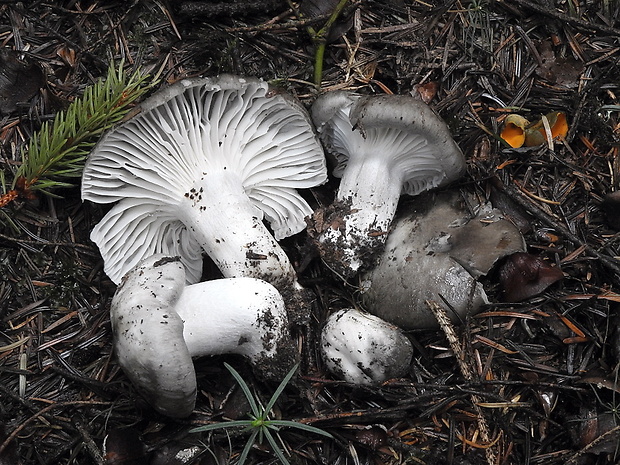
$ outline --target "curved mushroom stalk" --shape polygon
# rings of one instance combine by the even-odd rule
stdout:
[[[373,385],[380,384],[389,379],[407,374],[413,355],[413,349],[411,343],[399,328],[373,315],[351,308],[337,311],[329,317],[321,332],[321,351],[323,359],[328,369],[336,376],[350,383],[360,385]]]
[[[157,411],[170,417],[185,417],[191,413],[195,404],[197,387],[192,357],[225,354],[238,354],[246,357],[258,375],[269,380],[281,380],[296,361],[295,346],[288,332],[288,320],[283,299],[275,288],[264,281],[253,278],[222,279],[186,286],[184,268],[178,257],[153,255],[128,272],[114,295],[111,308],[111,318],[116,353],[121,366],[131,381]]]
[[[341,180],[334,204],[314,214],[313,228],[309,230],[326,263],[338,273],[347,278],[362,270],[372,266],[385,243],[401,194],[416,195],[423,191],[447,184],[460,177],[465,167],[464,157],[452,138],[446,125],[422,102],[407,96],[384,96],[364,97],[351,93],[342,91],[323,94],[312,107],[312,117],[327,148],[336,158],[338,165],[334,172]]]
[[[324,155],[306,110],[290,96],[277,92],[262,80],[221,75],[218,79],[203,78],[183,80],[159,92],[141,105],[139,114],[106,134],[88,157],[82,178],[82,198],[99,203],[117,203],[93,230],[91,238],[99,246],[108,276],[117,284],[127,271],[151,254],[179,255],[186,269],[188,283],[199,282],[201,275],[203,250],[216,262],[225,277],[248,276],[268,280],[282,292],[294,292],[292,302],[303,299],[302,287],[297,283],[295,269],[276,241],[305,229],[305,218],[313,211],[296,190],[322,184],[327,178]],[[275,239],[262,222],[264,217],[271,225]]]

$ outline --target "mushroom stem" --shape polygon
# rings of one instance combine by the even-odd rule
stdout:
[[[245,276],[262,279],[271,283],[281,291],[291,287],[302,288],[297,283],[295,271],[287,256],[262,222],[263,213],[252,204],[236,174],[222,170],[205,173],[185,195],[184,199],[179,206],[179,218],[192,233],[204,250],[214,261],[225,277],[229,278]]]
[[[181,257],[189,284],[200,281],[203,269],[202,256],[203,247],[227,276],[249,276],[269,280],[280,292],[293,293],[285,296],[286,302],[303,302],[306,291],[297,284],[294,269],[275,241],[298,233],[306,227],[305,218],[312,213],[311,207],[297,191],[322,184],[327,178],[324,154],[305,108],[296,99],[261,80],[237,76],[223,75],[216,78],[184,79],[162,90],[140,105],[139,113],[104,136],[89,156],[83,172],[82,193],[84,199],[100,203],[117,203],[93,230],[91,237],[100,248],[108,276],[116,283],[144,258],[156,253]],[[262,223],[263,216],[270,225],[274,238]],[[307,309],[299,317],[308,320]]]
[[[176,311],[184,322],[183,337],[191,356],[196,357],[225,354],[235,354],[247,357],[254,367],[260,366],[256,373],[269,373],[266,377],[276,379],[283,378],[294,357],[284,357],[289,363],[274,363],[274,358],[292,354],[285,347],[287,342],[292,346],[287,326],[288,320],[281,296],[275,288],[264,281],[253,278],[237,278],[211,281],[188,286],[183,290],[175,306]],[[203,301],[205,305],[196,305]]]
[[[326,245],[329,244],[341,250],[344,255],[344,261],[349,264],[350,272],[355,272],[361,268],[367,258],[364,251],[369,250],[380,252],[381,248],[385,241],[400,198],[403,175],[397,170],[386,169],[384,161],[370,155],[357,165],[349,167],[343,174],[336,197],[336,202],[342,205],[344,230],[340,227],[331,227],[325,230],[320,240]]]
[[[322,140],[338,162],[333,175],[343,178],[334,204],[313,214],[314,228],[308,230],[324,261],[341,277],[350,278],[360,271],[372,268],[384,245],[401,194],[416,195],[423,191],[447,184],[460,176],[466,166],[463,155],[453,140],[447,127],[428,106],[410,97],[389,95],[364,97],[348,92],[323,93],[313,104],[312,116]]]

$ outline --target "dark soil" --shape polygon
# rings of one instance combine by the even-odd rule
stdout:
[[[280,445],[297,464],[598,464],[617,463],[620,450],[618,362],[620,251],[616,201],[603,199],[620,188],[620,3],[608,0],[351,1],[333,29],[325,52],[322,90],[352,89],[362,93],[420,94],[447,121],[468,162],[468,173],[455,187],[500,207],[525,233],[529,253],[563,270],[564,278],[539,295],[518,303],[505,302],[495,274],[484,281],[492,303],[483,313],[457,327],[457,347],[440,330],[409,333],[416,349],[409,375],[373,388],[355,388],[331,378],[318,357],[316,334],[329,312],[360,303],[356,283],[343,283],[313,255],[303,234],[282,242],[300,269],[300,281],[317,296],[311,325],[298,336],[302,362],[297,380],[286,389],[274,411],[278,417],[300,421],[330,431],[334,439],[282,429]],[[81,203],[77,187],[56,192],[63,197],[20,198],[0,210],[0,464],[216,464],[233,463],[245,444],[246,432],[193,434],[189,429],[217,420],[244,418],[250,409],[222,362],[232,363],[266,403],[276,387],[257,380],[242,359],[221,357],[197,360],[199,394],[195,412],[182,422],[156,415],[138,395],[114,360],[108,312],[115,285],[103,274],[101,257],[88,234],[104,213],[100,206]],[[318,92],[312,83],[314,47],[305,26],[283,0],[221,2],[146,0],[118,1],[0,1],[0,38],[7,53],[0,57],[0,161],[7,187],[20,163],[19,149],[37,128],[105,73],[110,60],[160,76],[162,86],[187,76],[233,73],[270,79],[310,105]],[[567,113],[568,136],[549,145],[511,150],[498,139],[503,117],[518,112],[532,121],[557,110]],[[249,463],[277,463],[267,443],[252,448]],[[307,194],[317,207],[330,203],[335,182]],[[12,84],[4,77],[14,60],[27,60]]]

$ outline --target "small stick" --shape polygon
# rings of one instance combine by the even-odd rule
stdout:
[[[603,33],[616,37],[620,35],[620,30],[606,25],[589,22],[569,15],[565,13],[556,11],[553,9],[534,2],[530,0],[514,0],[518,4],[534,11],[540,14],[552,17],[582,29]]]
[[[84,446],[93,459],[97,465],[105,465],[104,459],[102,454],[92,437],[84,425],[82,421],[78,419],[74,419],[73,422],[74,425],[82,437]]]
[[[101,405],[111,405],[111,402],[83,401],[76,401],[72,402],[60,402],[51,404],[43,408],[21,423],[0,445],[0,457],[8,446],[29,423],[37,418],[45,416],[46,413],[56,408],[61,408],[69,406],[78,406]]]
[[[578,460],[583,457],[583,455],[587,454],[593,449],[605,441],[609,441],[613,440],[617,441],[620,436],[620,426],[616,426],[608,431],[607,431],[596,438],[584,447],[569,458],[565,463],[565,465],[575,465],[582,462]]]
[[[445,309],[436,302],[431,300],[427,300],[426,304],[434,315],[444,333],[455,356],[460,370],[463,377],[468,382],[474,382],[474,377],[473,371],[467,361],[466,354],[459,340],[454,327],[447,314]],[[481,440],[489,447],[484,448],[488,465],[496,465],[498,462],[498,455],[495,449],[495,444],[498,440],[492,440],[489,427],[485,417],[479,404],[482,402],[482,398],[476,394],[471,394],[471,398],[476,415]]]

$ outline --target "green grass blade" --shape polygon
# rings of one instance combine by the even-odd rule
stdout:
[[[215,423],[194,428],[189,431],[191,433],[210,431],[221,429],[233,428],[238,427],[244,427],[246,428],[250,426],[250,420],[235,420],[233,421],[227,421],[219,423]]]
[[[275,404],[275,403],[282,393],[286,386],[297,370],[299,364],[295,364],[287,374],[278,387],[272,396],[265,408],[265,414],[269,414]]]
[[[238,460],[237,464],[239,465],[243,465],[247,459],[248,456],[252,446],[254,445],[258,431],[259,430],[255,429],[250,436]]]
[[[285,465],[290,465],[289,461],[288,461],[283,452],[280,448],[270,431],[266,430],[265,431],[265,435],[272,449],[277,456],[281,463]]]
[[[256,418],[264,418],[265,413],[261,412],[255,399],[249,387],[245,381],[241,376],[232,366],[227,363],[223,364],[232,375],[235,379],[241,388],[247,399],[250,405],[251,410],[253,414]]]
[[[328,432],[316,427],[302,423],[294,421],[286,420],[270,420],[269,424],[278,427],[287,427],[294,428],[305,431],[321,435],[330,438],[334,437]]]

